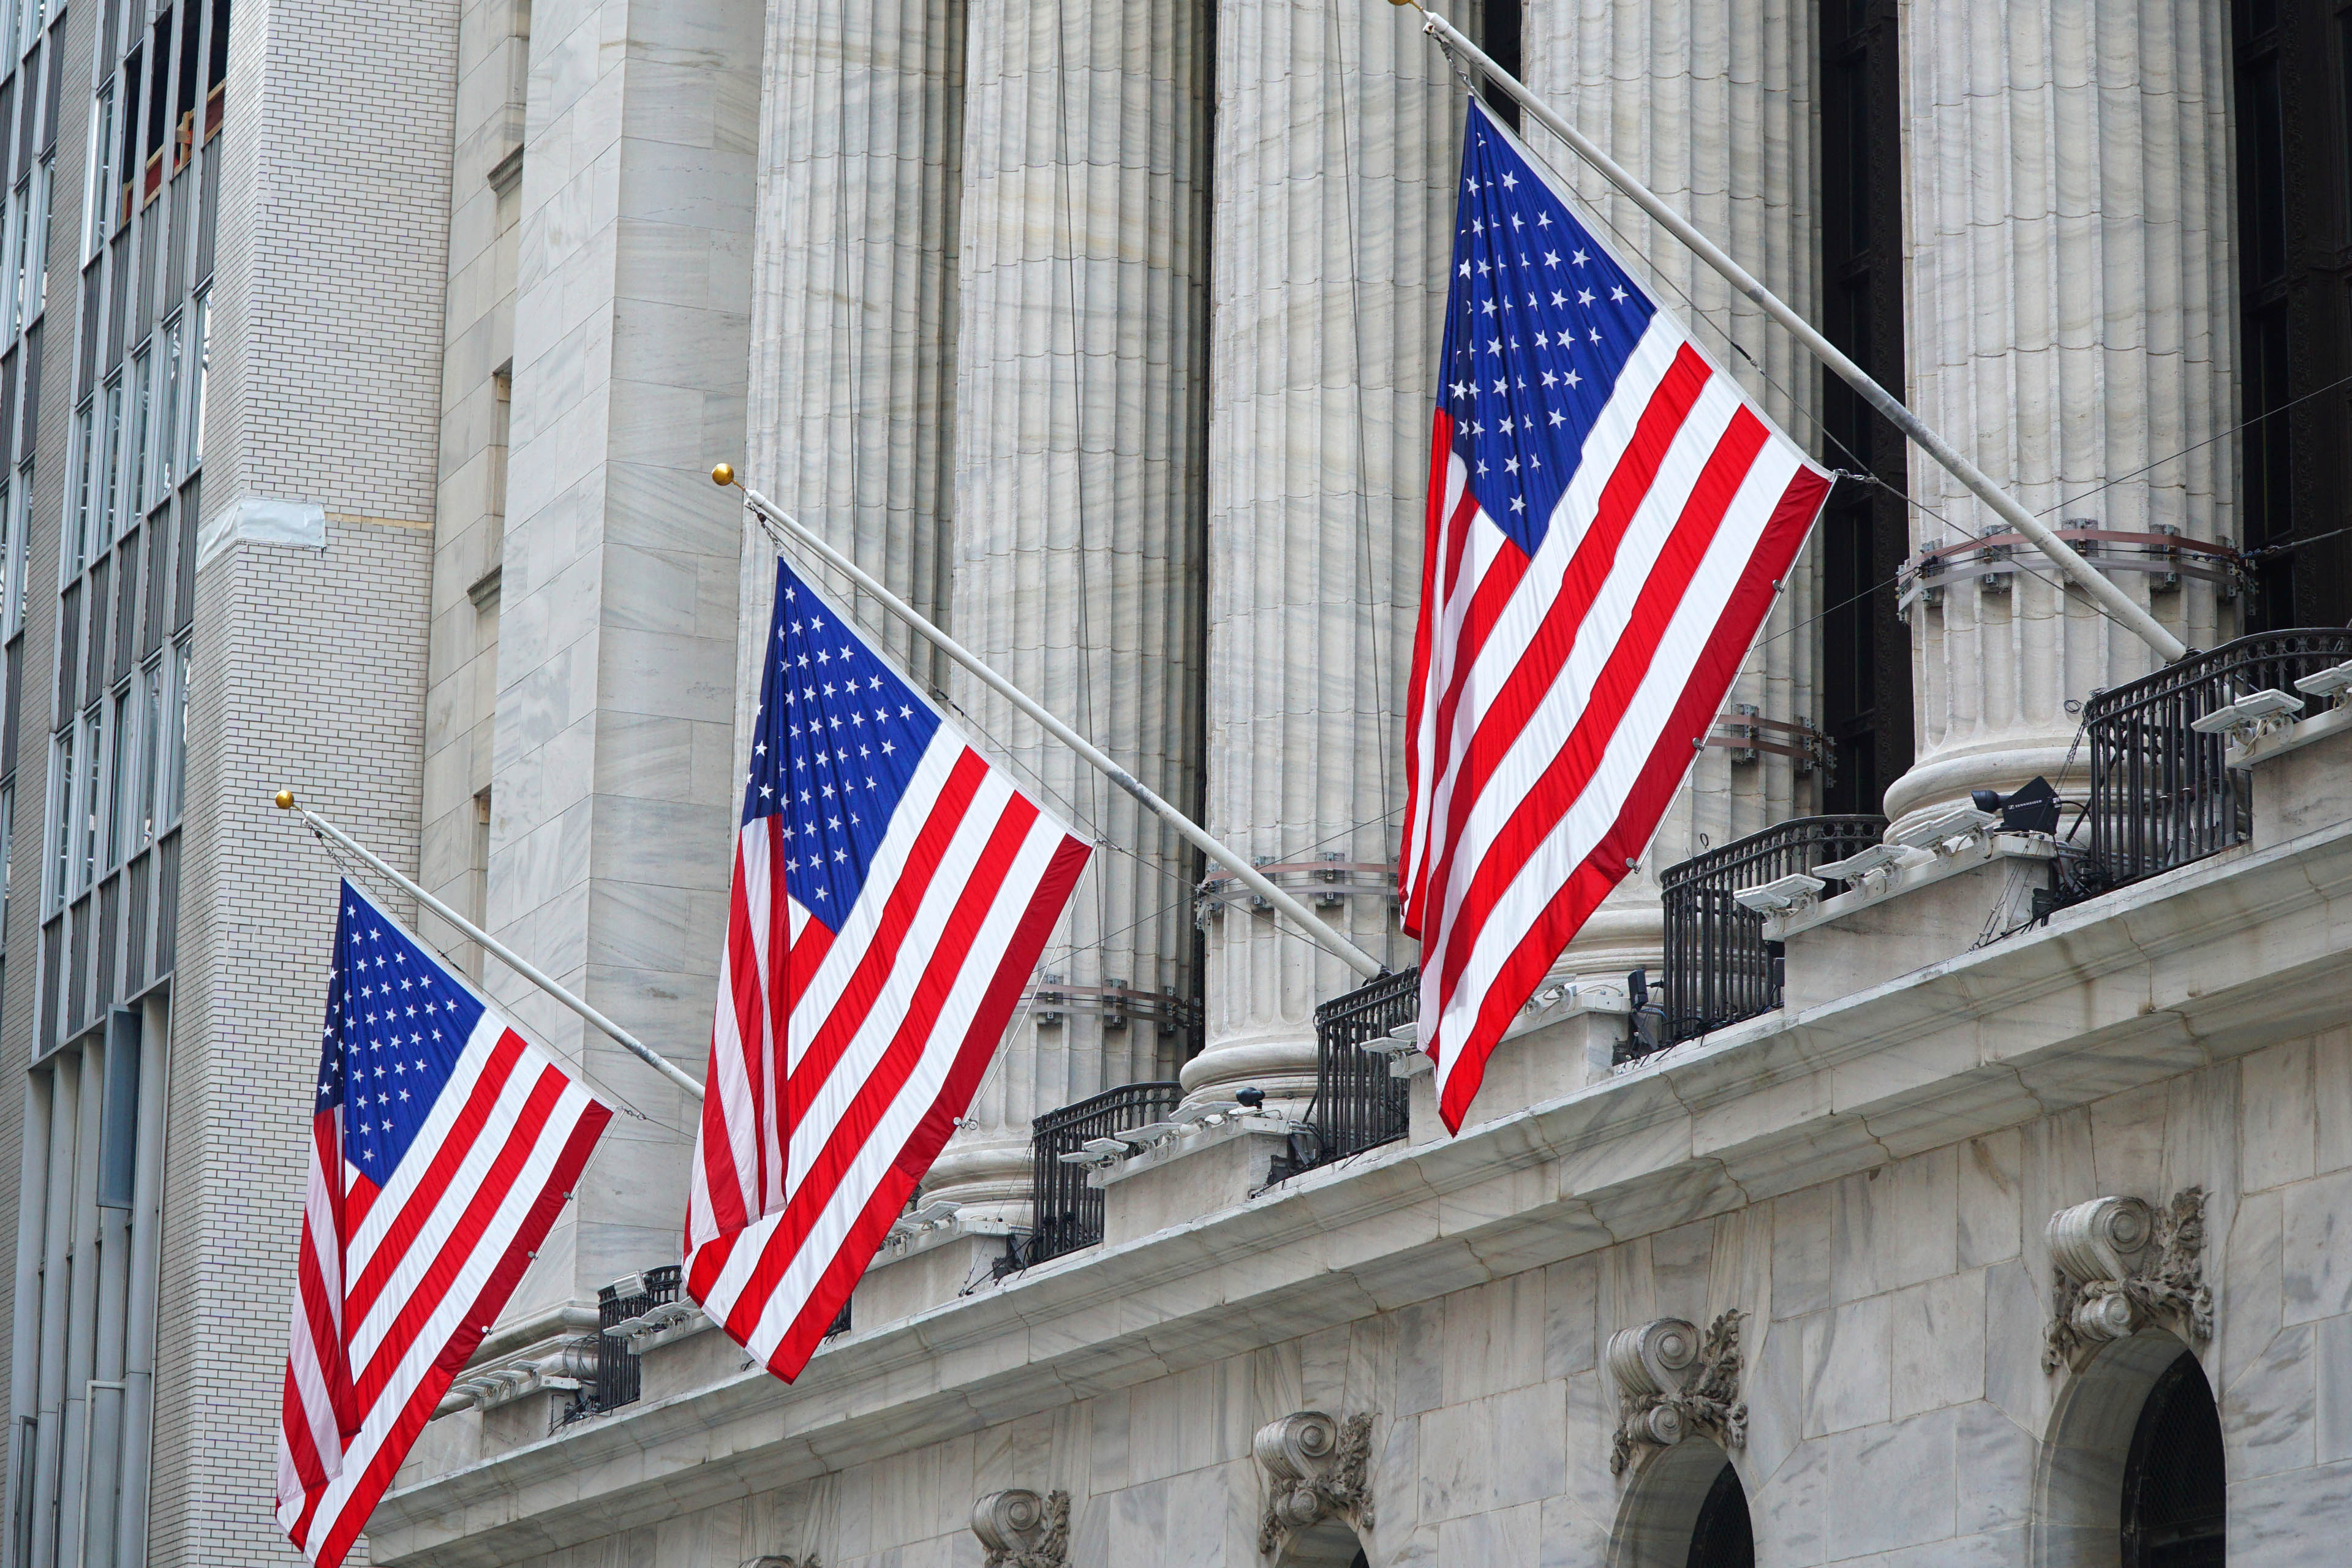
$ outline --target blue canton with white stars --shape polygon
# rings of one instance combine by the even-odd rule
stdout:
[[[785,881],[792,897],[828,929],[837,931],[856,901],[905,790],[942,721],[934,708],[878,657],[830,605],[780,559],[771,646],[743,802],[743,824],[780,816]]]
[[[1592,238],[1549,185],[1474,99],[1469,105],[1443,357],[1442,405],[1452,417],[1454,447],[1469,470],[1469,486],[1485,511],[1530,556],[1543,542],[1559,500],[1576,470],[1586,437],[1612,394],[1621,371],[1646,331],[1656,307]]]
[[[342,1109],[343,1158],[378,1185],[384,1186],[439,1098],[486,1007],[478,998],[370,900],[344,881],[336,938],[317,1092],[317,1111]]]

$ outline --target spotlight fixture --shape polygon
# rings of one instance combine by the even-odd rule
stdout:
[[[2029,832],[2055,836],[2059,818],[2059,797],[2045,777],[2038,776],[2006,797],[1992,790],[1972,790],[1971,802],[1981,812],[1999,815],[2000,831]]]

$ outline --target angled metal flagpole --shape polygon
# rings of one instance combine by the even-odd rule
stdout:
[[[1423,31],[1468,62],[1511,96],[1576,153],[1755,304],[1778,321],[1877,411],[2034,546],[2111,616],[2147,643],[2169,664],[2189,651],[2146,609],[2093,566],[1980,469],[1927,425],[1800,315],[1494,60],[1451,22],[1413,0],[1391,0],[1395,5],[1412,5],[1424,15]]]
[[[761,518],[839,571],[905,623],[1165,821],[1210,858],[1232,873],[1253,892],[1283,912],[1306,935],[1369,979],[1389,973],[1385,964],[1312,915],[1306,906],[1161,797],[1101,751],[902,600],[807,527],[750,488],[738,484],[732,466],[721,463],[711,471],[715,483],[740,489],[749,506]]]
[[[280,789],[274,798],[278,808],[292,811],[316,832],[354,856],[519,973],[652,1068],[698,1101],[704,1098],[704,1086],[624,1028],[320,816],[299,804],[291,790]]]

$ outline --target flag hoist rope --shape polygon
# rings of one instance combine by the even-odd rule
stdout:
[[[698,1101],[704,1097],[703,1085],[600,1012],[331,824],[298,803],[290,790],[280,790],[275,798],[279,808],[293,811],[316,832],[366,864],[523,977],[585,1020]]]
[[[1458,28],[1415,0],[1391,0],[1423,10],[1424,32],[1464,58],[1511,96],[1576,153],[1731,284],[1733,288],[1777,321],[1877,411],[2039,550],[2106,613],[2149,645],[2169,664],[2189,651],[2145,608],[2094,567],[1961,453],[1954,448],[1812,326],[1493,59]]]
[[[1388,973],[1385,964],[1315,917],[1304,904],[1155,793],[1112,759],[912,608],[808,528],[748,487],[739,486],[749,506],[772,527],[780,530],[849,578],[889,611],[1166,822],[1211,859],[1229,871],[1245,887],[1288,917],[1304,933],[1368,979]],[[724,486],[737,483],[732,467],[722,463],[713,469],[713,480]]]

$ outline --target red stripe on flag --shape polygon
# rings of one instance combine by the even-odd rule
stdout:
[[[908,851],[905,867],[891,889],[876,927],[854,971],[792,1074],[784,1126],[796,1127],[863,1025],[898,963],[901,947],[920,910],[925,896],[989,770],[983,760],[967,747],[954,763],[938,801]]]
[[[770,1371],[789,1383],[803,1370],[847,1302],[874,1254],[970,1104],[1064,905],[1089,858],[1090,847],[1065,835],[1005,951],[938,1095],[863,1209],[791,1328],[766,1363]]]
[[[1690,737],[1711,721],[1770,608],[1776,582],[1784,578],[1829,491],[1830,479],[1809,468],[1801,468],[1776,505],[1660,736],[1613,822],[1509,954],[1490,986],[1440,1100],[1440,1112],[1451,1131],[1457,1131],[1483,1077],[1484,1062],[1568,941],[1628,871],[1626,861],[1643,849],[1691,764]],[[1760,447],[1762,426],[1744,406],[1739,416],[1752,422]],[[1630,631],[1619,652],[1638,641]],[[1654,647],[1654,635],[1640,647]]]
[[[1444,922],[1446,942],[1440,972],[1440,995],[1450,995],[1486,917],[1562,815],[1587,786],[1647,674],[1654,655],[1768,435],[1761,422],[1742,406],[1720,437],[1661,551],[1567,739],[1490,840],[1474,847],[1479,857],[1469,883],[1455,900],[1442,884],[1437,894],[1449,910],[1477,911],[1475,919],[1454,918]]]
[[[769,817],[757,851],[746,847],[747,835],[737,835],[737,863],[730,888],[727,963],[737,1040],[732,1048],[740,1052],[748,1097],[754,1105],[764,1103],[767,1080],[766,1032],[764,1026],[764,978],[758,960],[746,889],[745,862],[752,852],[771,852],[778,819]],[[722,1191],[717,1183],[711,1184],[714,1212],[722,1223],[747,1211],[741,1192],[747,1181],[753,1194],[765,1192],[765,1151],[755,1139],[752,1169],[748,1173],[733,1170],[731,1149],[723,1140],[714,1147],[722,1152],[736,1180]],[[705,1115],[720,1096],[714,1090],[725,1080],[714,1070],[706,1075]],[[781,890],[771,883],[770,897],[772,906]],[[714,1027],[714,1055],[719,1048]]]
[[[448,1189],[498,1103],[524,1045],[511,1030],[506,1030],[491,1046],[470,1093],[400,1213],[377,1246],[360,1276],[346,1286],[343,1326],[347,1338],[365,1318],[386,1285],[393,1279],[412,1242],[443,1205]]]
[[[740,1342],[748,1342],[782,1279],[840,1184],[919,1063],[940,1008],[961,970],[974,936],[998,896],[1005,877],[1039,812],[1035,805],[1016,793],[1009,798],[929,957],[898,1028],[833,1129],[805,1177],[793,1191],[723,1326]]]
[[[505,1305],[572,1190],[612,1113],[604,1105],[591,1100],[571,1131],[517,1233],[463,1318],[456,1334],[438,1353],[386,1435],[372,1453],[317,1555],[318,1568],[338,1568],[457,1373],[471,1357]]]
[[[466,1262],[473,1256],[513,1187],[570,1080],[551,1064],[540,1071],[490,1166],[466,1202],[458,1220],[403,1303],[374,1353],[354,1380],[355,1392],[362,1407],[373,1404],[434,1312],[437,1310]],[[461,1194],[446,1192],[444,1203]]]
[[[1457,712],[1480,652],[1524,578],[1531,560],[1517,542],[1504,536],[1495,557],[1472,589],[1455,645],[1446,665],[1447,683],[1437,711],[1430,752],[1437,780],[1445,779],[1453,752]],[[1447,557],[1443,595],[1432,613],[1418,618],[1424,622],[1442,618],[1459,588],[1461,565],[1479,512],[1479,501],[1467,483],[1448,524]],[[1412,883],[1408,894],[1400,927],[1412,936],[1420,936],[1429,884],[1430,857],[1425,850],[1416,857]],[[1421,687],[1414,688],[1415,713],[1407,733],[1419,736]],[[1420,747],[1412,744],[1408,756],[1417,768]],[[1417,792],[1408,795],[1409,810],[1418,808]],[[1412,843],[1409,816],[1407,844]]]
[[[1495,770],[1550,689],[1576,643],[1578,630],[1615,566],[1618,546],[1712,374],[1702,357],[1685,342],[1654,393],[1617,467],[1604,487],[1591,524],[1579,543],[1543,620],[1475,730],[1458,765],[1449,770],[1440,753],[1441,780],[1452,773],[1442,849],[1429,880],[1425,900],[1435,900],[1434,922],[1440,931],[1447,926],[1448,889],[1465,822]],[[1423,928],[1428,930],[1432,911],[1424,911]]]
[[[1442,615],[1441,576],[1450,591],[1461,554],[1459,530],[1451,526],[1445,500],[1452,473],[1454,420],[1442,405],[1433,415],[1430,468],[1426,486],[1423,561],[1412,670],[1408,687],[1408,737],[1419,737],[1433,650],[1433,627]],[[1400,860],[1400,892],[1409,933],[1420,888],[1424,881],[1425,858],[1418,851],[1416,832],[1420,818],[1421,747],[1409,738],[1406,749],[1406,797]],[[1465,481],[1462,501],[1474,502]]]

